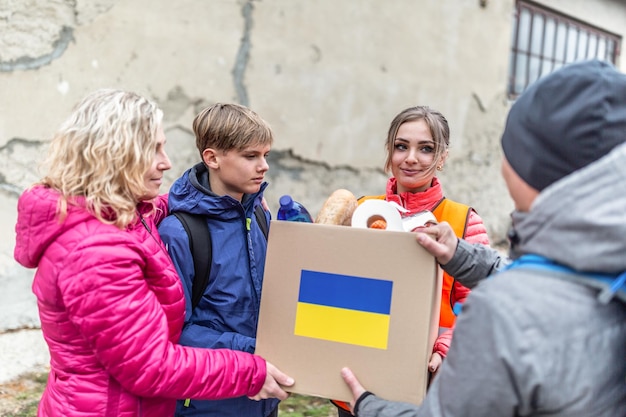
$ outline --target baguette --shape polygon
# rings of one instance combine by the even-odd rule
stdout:
[[[343,225],[347,226],[351,225],[351,221],[353,213],[358,205],[358,202],[355,196],[349,191],[345,189],[338,189],[331,194],[322,207],[315,220],[315,223],[324,224]]]

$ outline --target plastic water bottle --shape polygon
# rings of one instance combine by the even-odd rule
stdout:
[[[313,223],[313,219],[305,207],[301,204],[296,201],[294,201],[290,195],[283,195],[279,200],[280,206],[277,213],[277,219],[281,220]]]

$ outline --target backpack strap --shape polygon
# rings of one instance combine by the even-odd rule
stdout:
[[[263,208],[261,205],[257,205],[255,209],[255,214],[257,221],[257,223],[262,231],[267,241],[269,232],[269,227],[265,213]]]
[[[189,239],[189,245],[194,265],[194,278],[192,284],[192,288],[191,303],[193,311],[200,301],[209,281],[210,270],[212,262],[212,243],[209,229],[206,221],[205,216],[186,212],[173,212],[172,214],[179,219],[185,230]]]
[[[177,211],[172,213],[182,224],[187,234],[189,241],[189,245],[194,265],[194,278],[192,284],[192,290],[191,299],[192,311],[196,308],[203,296],[209,282],[212,259],[212,242],[210,234],[210,229],[207,224],[205,216],[198,214]],[[258,205],[255,210],[255,215],[259,226],[267,241],[269,231],[269,226],[262,206]]]
[[[555,262],[545,257],[534,254],[527,254],[522,256],[507,266],[502,270],[507,270],[515,268],[530,268],[547,270],[569,275],[577,278],[575,281],[591,283],[595,282],[597,284],[592,286],[599,288],[598,301],[603,304],[610,302],[614,297],[623,299],[626,299],[626,271],[615,275],[611,274],[587,272],[577,271],[567,266]]]

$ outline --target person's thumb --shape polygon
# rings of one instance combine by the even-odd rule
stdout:
[[[341,369],[341,375],[344,380],[349,387],[352,388],[357,383],[356,378],[352,371],[349,368],[345,367]]]
[[[436,241],[434,237],[426,233],[417,231],[416,234],[416,239],[418,243],[422,246],[432,255],[436,257],[441,255],[443,247],[440,243]]]
[[[353,372],[349,368],[345,367],[341,371],[341,375],[344,380],[350,389],[353,395],[355,401],[365,392],[364,388],[357,379]],[[354,402],[351,402],[352,406],[354,406]]]

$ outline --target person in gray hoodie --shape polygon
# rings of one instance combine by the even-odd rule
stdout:
[[[420,406],[384,400],[366,391],[348,367],[341,374],[353,393],[353,412],[359,417],[460,416],[626,416],[626,237],[626,76],[607,63],[594,60],[568,65],[537,81],[519,97],[510,110],[502,139],[502,173],[515,205],[509,237],[510,245],[509,260],[490,250],[477,248],[447,235],[445,225],[418,234],[418,238],[446,269],[465,273],[466,283],[476,284],[459,317],[449,354]]]

